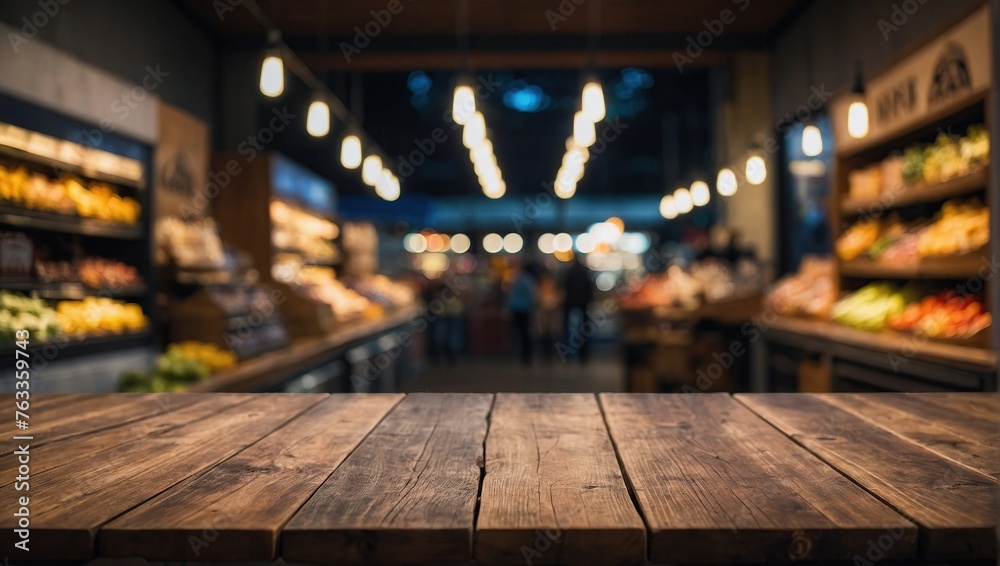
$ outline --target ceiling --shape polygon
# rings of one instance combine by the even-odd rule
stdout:
[[[395,70],[460,68],[466,61],[458,49],[457,30],[462,22],[468,21],[468,63],[475,68],[573,68],[592,62],[601,67],[675,67],[675,53],[682,52],[700,35],[705,51],[693,58],[693,65],[710,66],[721,64],[733,50],[765,48],[773,35],[808,2],[802,0],[610,0],[469,0],[468,20],[458,16],[463,0],[256,0],[256,5],[281,30],[284,40],[315,70]],[[264,41],[265,29],[239,0],[175,0],[198,20],[226,40],[260,44]],[[342,51],[342,44],[361,45],[366,38],[356,41],[357,31],[372,30],[370,43],[348,61]],[[600,36],[595,50],[594,45],[592,31]],[[389,6],[396,7],[396,15],[386,12]]]

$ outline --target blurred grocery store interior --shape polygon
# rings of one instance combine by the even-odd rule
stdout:
[[[992,239],[1000,178],[990,163],[1000,121],[996,27],[1000,1],[730,0],[549,0],[317,1],[91,0],[84,2],[8,0],[0,6],[0,350],[12,356],[21,330],[28,330],[35,392],[187,391],[386,392],[441,391],[663,392],[996,391],[999,335],[990,318],[1000,298]],[[9,375],[0,388],[15,391]]]

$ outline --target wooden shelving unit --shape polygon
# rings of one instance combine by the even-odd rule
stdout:
[[[918,204],[940,201],[976,193],[981,193],[987,186],[989,179],[989,167],[984,167],[969,174],[940,183],[901,187],[896,190],[892,190],[881,198],[877,199],[854,199],[847,197],[842,199],[839,208],[845,218],[866,214],[873,210],[894,210]]]

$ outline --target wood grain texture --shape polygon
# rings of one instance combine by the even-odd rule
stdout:
[[[831,560],[865,556],[870,544],[889,532],[896,536],[884,556],[890,559],[906,559],[915,555],[916,527],[724,394],[647,395],[602,394],[599,398],[622,465],[650,531],[650,561],[654,563],[783,562],[794,560]]]
[[[34,440],[23,444],[29,444],[31,453],[31,471],[34,475],[60,468],[71,474],[82,465],[95,461],[115,459],[118,454],[134,449],[148,438],[155,438],[172,430],[212,416],[220,411],[232,406],[250,401],[252,397],[241,394],[202,394],[198,395],[185,395],[183,403],[166,400],[161,405],[171,409],[147,418],[135,420],[110,420],[105,422],[107,428],[38,445]],[[5,487],[13,483],[19,463],[17,455],[7,453],[0,457],[0,485]],[[73,406],[65,409],[70,412],[78,410]]]
[[[991,394],[958,392],[944,392],[940,393],[912,393],[906,394],[922,401],[943,406],[952,410],[961,415],[968,415],[994,422],[1000,426],[1000,394],[995,393]]]
[[[188,479],[102,528],[100,540],[100,555],[107,557],[142,557],[149,560],[178,561],[271,561],[277,557],[278,537],[281,527],[392,408],[403,398],[402,394],[345,395],[332,396],[246,449],[199,476]]]
[[[66,560],[85,560],[93,558],[96,532],[101,525],[189,477],[217,464],[276,429],[325,397],[321,395],[271,395],[259,395],[246,403],[223,409],[208,417],[143,439],[105,459],[91,459],[82,464],[57,468],[31,476],[31,559],[47,561]],[[14,513],[16,503],[13,497],[0,500],[0,543],[11,549],[14,542]]]
[[[753,394],[737,396],[740,401],[801,444],[919,525],[920,557],[930,560],[986,559],[996,557],[997,482],[991,477],[973,470],[856,415],[837,407],[818,396],[805,394]]]
[[[819,396],[822,400],[885,429],[942,456],[996,479],[1000,478],[1000,426],[995,421],[979,417],[967,410],[960,411],[929,401],[929,396],[900,393],[881,393],[877,394],[829,394]]]
[[[282,556],[287,562],[315,562],[407,564],[467,561],[472,557],[474,516],[483,462],[483,445],[493,395],[484,394],[410,394],[337,469],[283,529]]]
[[[596,398],[590,394],[498,394],[495,401],[486,442],[486,466],[476,530],[475,559],[484,564],[638,564],[646,561],[645,525],[635,509],[625,484]]]

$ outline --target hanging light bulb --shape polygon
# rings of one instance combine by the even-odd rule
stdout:
[[[455,123],[461,125],[466,125],[471,117],[476,113],[475,93],[471,87],[464,85],[460,85],[455,88],[453,100],[452,117]]]
[[[341,155],[341,161],[343,166],[348,169],[355,169],[362,163],[362,152],[360,139],[354,135],[347,135],[342,142]]]
[[[284,84],[284,74],[283,61],[278,50],[273,50],[264,60],[261,67],[260,84],[260,89],[263,94],[270,97],[277,97],[283,92]]]
[[[666,195],[660,200],[659,211],[662,217],[666,219],[674,219],[678,214],[678,212],[674,197],[671,195]]]
[[[690,212],[693,208],[693,204],[690,192],[685,188],[679,188],[673,193],[674,200],[678,213],[683,214]]]
[[[328,104],[324,100],[316,99],[310,105],[308,109],[306,128],[309,134],[315,137],[322,137],[328,134],[330,129],[330,112]]]
[[[860,60],[856,65],[856,71],[854,84],[852,90],[852,96],[853,100],[848,109],[848,132],[851,137],[858,139],[866,137],[869,131],[869,110],[866,103],[864,82]]]
[[[475,148],[484,143],[485,139],[485,122],[482,114],[476,111],[464,126],[463,133],[463,144],[470,150]]]
[[[576,183],[571,179],[565,177],[567,176],[561,176],[556,179],[554,186],[554,191],[557,197],[564,199],[568,199],[575,195],[576,189]]]
[[[582,95],[582,111],[591,122],[595,123],[604,119],[606,114],[605,100],[603,90],[601,84],[595,81],[590,81],[584,87]]]
[[[869,114],[867,104],[863,101],[855,101],[850,104],[848,112],[848,132],[851,137],[858,139],[866,137],[869,131]]]
[[[730,168],[723,168],[719,173],[717,179],[717,190],[720,195],[728,197],[733,195],[736,193],[738,184],[736,175]]]
[[[574,117],[574,122],[573,139],[575,144],[579,147],[586,148],[592,145],[596,140],[596,131],[593,123],[582,111],[576,113]]]
[[[691,200],[694,206],[705,206],[710,200],[710,193],[709,186],[703,181],[698,180],[691,184],[690,191]]]
[[[470,150],[470,157],[474,164],[477,164],[481,162],[488,162],[494,160],[492,143],[487,139],[482,142],[479,146]]]
[[[483,190],[484,194],[489,198],[494,199],[498,199],[504,195],[506,191],[506,184],[502,179],[498,178],[496,180],[484,185]]]
[[[382,169],[382,161],[380,157],[376,155],[369,155],[364,160],[362,167],[362,179],[365,184],[375,187],[379,179]]]
[[[760,185],[766,180],[767,176],[766,164],[763,158],[758,155],[754,155],[747,160],[745,168],[745,173],[747,181],[753,185]]]
[[[823,149],[823,144],[821,132],[816,125],[810,124],[803,129],[802,136],[802,152],[808,157],[815,157],[821,154]]]

